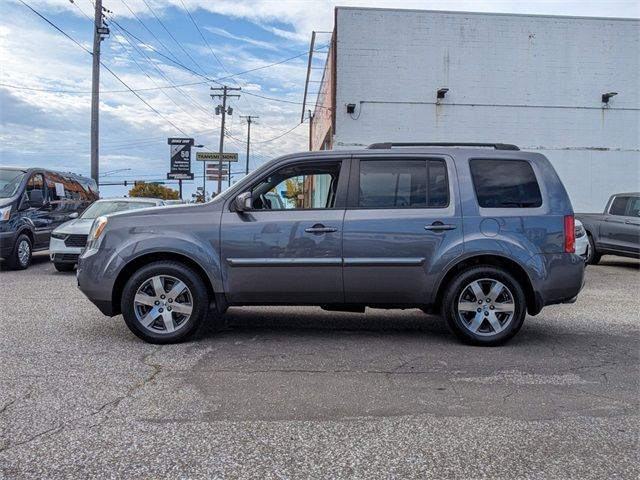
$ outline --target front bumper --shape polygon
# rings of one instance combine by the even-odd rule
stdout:
[[[114,288],[117,277],[124,263],[120,257],[111,250],[100,249],[97,253],[86,257],[81,255],[78,261],[78,265],[76,275],[79,288],[87,297],[104,315],[113,316],[119,313],[119,305],[114,305],[113,300]]]
[[[17,231],[7,231],[3,232],[0,232],[0,258],[8,258],[13,251],[14,245],[15,244]]]
[[[67,247],[64,240],[51,237],[50,239],[49,252],[51,261],[58,263],[77,263],[80,255],[82,251],[82,247]]]

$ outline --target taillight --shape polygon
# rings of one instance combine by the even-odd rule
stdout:
[[[564,218],[564,224],[565,246],[565,253],[575,253],[575,221],[573,215],[566,215]]]

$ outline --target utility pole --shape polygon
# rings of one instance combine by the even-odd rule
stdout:
[[[257,116],[253,116],[249,115],[247,116],[240,116],[240,118],[244,118],[247,120],[248,128],[247,139],[246,162],[245,174],[248,175],[249,173],[249,162],[250,140],[250,136],[251,126],[253,119],[260,118]]]
[[[227,98],[235,97],[239,98],[240,94],[228,94],[228,91],[238,91],[242,89],[239,87],[229,87],[225,85],[222,87],[211,87],[211,91],[220,91],[223,93],[211,94],[212,98],[222,98],[222,104],[215,107],[215,111],[216,115],[222,115],[221,122],[219,156],[218,178],[217,193],[218,195],[222,189],[222,176],[221,174],[223,166],[223,154],[224,138],[225,118],[226,114],[232,115],[233,110],[230,106],[228,109],[226,105]],[[228,176],[230,185],[231,170],[229,167]]]
[[[93,45],[92,78],[91,120],[91,176],[99,187],[99,99],[100,55],[100,47],[102,39],[102,33],[103,25],[102,21],[103,15],[102,8],[102,0],[95,0],[94,35]]]

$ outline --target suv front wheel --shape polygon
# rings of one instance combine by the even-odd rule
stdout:
[[[129,329],[138,337],[148,342],[158,344],[176,343],[184,340],[196,333],[207,317],[209,308],[209,301],[207,288],[198,273],[181,263],[161,261],[149,264],[141,268],[132,275],[124,287],[121,303],[122,314]]]
[[[520,329],[526,315],[526,302],[524,292],[518,281],[508,271],[492,266],[478,266],[466,270],[457,275],[448,286],[443,297],[443,311],[447,322],[453,333],[466,343],[485,346],[499,345],[511,339]]]

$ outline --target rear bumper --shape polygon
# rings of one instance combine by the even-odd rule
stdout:
[[[558,254],[541,254],[532,258],[529,265],[537,271],[538,276],[533,285],[536,298],[534,308],[530,308],[530,314],[536,315],[544,306],[563,303],[573,303],[584,286],[585,278],[585,263],[583,258],[578,254],[562,253]]]

